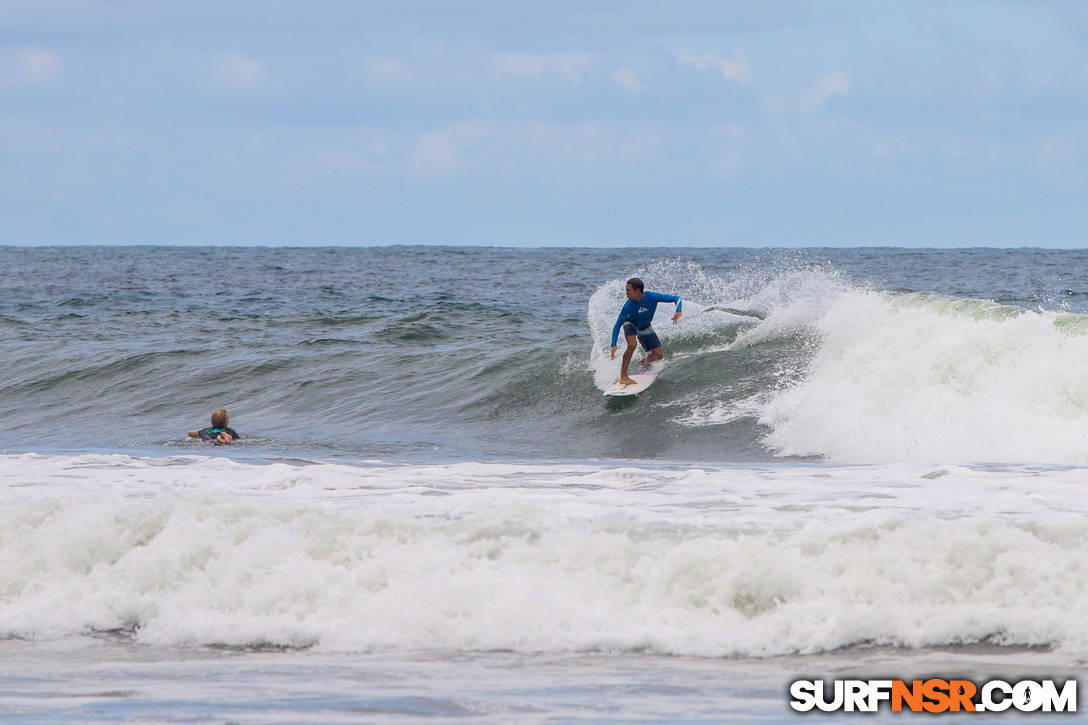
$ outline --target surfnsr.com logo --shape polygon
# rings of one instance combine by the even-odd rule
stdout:
[[[937,713],[954,712],[1002,712],[1010,710],[1022,712],[1076,712],[1077,680],[1067,680],[1059,686],[1054,680],[1025,680],[1012,683],[996,679],[979,684],[967,680],[931,678],[924,680],[834,680],[829,689],[822,680],[798,680],[791,683],[789,690],[791,709],[801,712],[813,711],[877,712],[885,702],[894,713],[903,711]]]

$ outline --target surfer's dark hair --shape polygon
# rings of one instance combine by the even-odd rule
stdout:
[[[644,283],[640,278],[634,277],[627,280],[626,284],[631,286],[639,291],[644,291]]]
[[[216,409],[211,416],[211,422],[213,427],[218,428],[222,428],[227,426],[229,422],[228,414],[225,409]]]

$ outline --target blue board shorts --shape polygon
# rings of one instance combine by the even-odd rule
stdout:
[[[625,322],[622,329],[624,336],[636,335],[641,345],[647,353],[662,346],[660,340],[651,326],[641,331],[637,330],[634,324],[630,322]]]

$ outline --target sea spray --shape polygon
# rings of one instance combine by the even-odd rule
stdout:
[[[1082,433],[1088,424],[1088,380],[1074,361],[1088,359],[1088,336],[1084,331],[1083,315],[1011,308],[979,300],[855,291],[843,294],[811,324],[819,337],[819,350],[797,382],[768,400],[760,412],[760,422],[770,428],[765,443],[781,455],[819,455],[834,461],[1044,461],[1081,464],[1088,461]]]

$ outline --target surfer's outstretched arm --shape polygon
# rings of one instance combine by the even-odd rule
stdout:
[[[657,293],[658,300],[664,302],[671,302],[676,305],[676,309],[675,313],[672,317],[673,324],[676,324],[682,315],[682,299],[677,295],[672,295]]]

